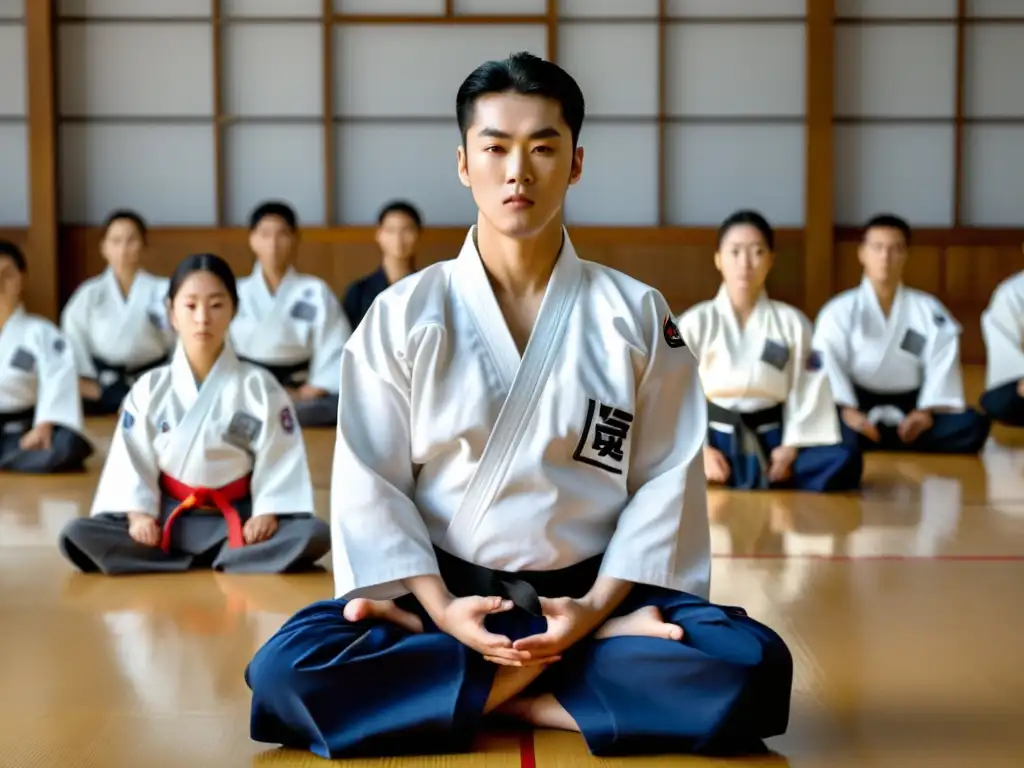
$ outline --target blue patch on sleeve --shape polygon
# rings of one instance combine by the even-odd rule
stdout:
[[[129,411],[126,408],[123,412],[122,421],[123,428],[126,430],[131,430],[135,422],[135,418],[133,414]]]
[[[813,349],[808,356],[806,362],[806,370],[809,372],[816,372],[821,370],[823,364],[822,357],[819,351]]]

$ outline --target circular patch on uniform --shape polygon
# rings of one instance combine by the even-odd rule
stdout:
[[[280,415],[280,421],[282,427],[287,434],[293,434],[295,426],[294,418],[289,407],[282,408]]]
[[[685,343],[678,328],[670,314],[667,314],[663,326],[663,332],[666,342],[670,348],[677,348],[684,347]]]
[[[822,367],[822,358],[820,353],[816,350],[812,350],[808,356],[806,362],[806,370],[810,372],[818,372]]]

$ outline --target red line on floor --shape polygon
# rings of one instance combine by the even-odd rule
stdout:
[[[520,764],[521,768],[536,768],[534,734],[531,730],[522,734],[520,738],[520,756],[521,760]]]
[[[752,560],[767,560],[802,559],[851,562],[860,561],[948,561],[971,562],[1019,562],[1024,561],[1024,555],[875,555],[858,556],[854,555],[826,555],[804,554],[795,555],[785,554],[755,554],[745,555],[723,554],[714,554],[712,558],[721,559]]]

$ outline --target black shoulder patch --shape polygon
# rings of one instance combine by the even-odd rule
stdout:
[[[679,330],[671,314],[667,314],[664,321],[663,328],[663,334],[667,345],[671,348],[678,348],[686,346]]]

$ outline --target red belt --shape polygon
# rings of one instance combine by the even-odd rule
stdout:
[[[232,503],[248,497],[250,493],[250,476],[245,476],[225,486],[215,489],[190,487],[163,473],[160,477],[160,486],[162,491],[169,496],[181,502],[168,517],[163,526],[161,547],[166,552],[170,551],[171,531],[174,521],[184,512],[190,509],[216,507],[224,517],[227,525],[229,547],[240,548],[244,546],[243,528],[241,520]]]

